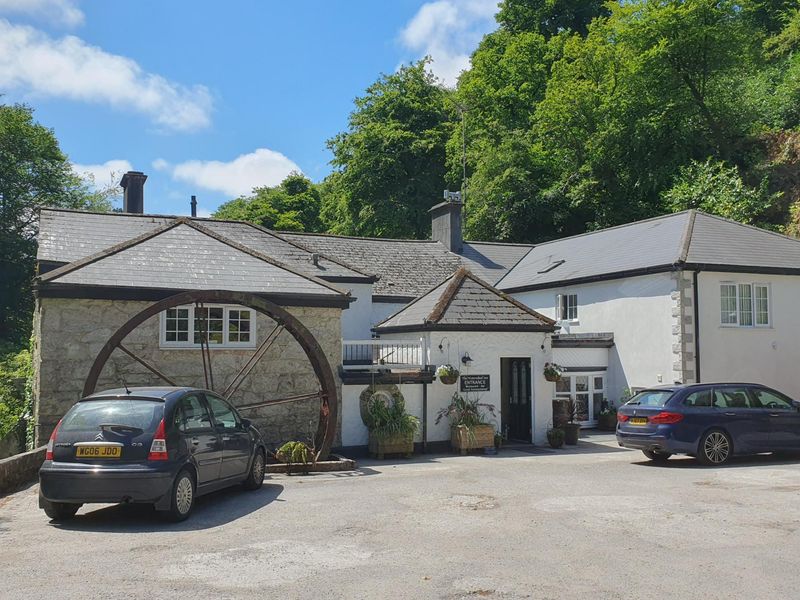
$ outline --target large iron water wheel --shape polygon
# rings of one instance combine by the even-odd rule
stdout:
[[[320,386],[319,393],[266,400],[257,404],[237,406],[241,410],[313,398],[320,399],[319,421],[315,441],[318,459],[322,460],[328,457],[335,436],[338,417],[338,395],[333,371],[320,345],[308,329],[295,317],[279,305],[250,293],[214,290],[184,292],[171,296],[153,304],[132,317],[111,336],[96,357],[84,384],[83,395],[88,396],[94,392],[101,373],[112,353],[118,349],[126,354],[169,384],[176,384],[155,367],[136,355],[122,344],[127,335],[148,319],[170,308],[188,304],[218,303],[242,305],[267,316],[276,322],[276,327],[255,351],[225,391],[221,392],[226,398],[232,395],[278,335],[284,329],[290,333],[303,349],[314,371]],[[208,344],[200,344],[206,387],[210,389],[214,388],[211,355]]]

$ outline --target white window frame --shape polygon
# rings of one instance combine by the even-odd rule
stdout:
[[[567,294],[558,294],[556,297],[556,321],[567,321],[572,323],[576,323],[579,317],[578,308],[578,293],[571,293]],[[574,316],[569,318],[570,308],[574,308]],[[574,298],[574,305],[570,305],[570,298]]]
[[[607,400],[607,371],[567,371],[562,375],[570,378],[570,392],[554,392],[554,399],[570,399],[575,400],[578,393],[583,393],[587,394],[588,400],[587,408],[589,420],[578,422],[584,426],[593,426],[597,424],[597,420],[594,417],[594,395],[598,393],[603,393],[603,400]],[[576,379],[581,376],[588,376],[588,386],[586,392],[578,392],[576,389]],[[596,388],[594,378],[602,378],[602,385],[600,388]]]
[[[772,301],[771,284],[762,282],[721,281],[720,284],[720,298],[719,302],[720,318],[720,326],[727,328],[763,329],[772,327]],[[735,294],[736,308],[734,316],[735,322],[727,323],[723,322],[722,299],[722,290],[723,286],[733,286],[735,290]],[[742,304],[741,286],[750,286],[750,305],[751,324],[741,324]],[[767,311],[767,323],[757,323],[758,310],[757,309],[757,288],[766,289]]]
[[[209,349],[239,349],[256,348],[256,336],[257,312],[251,308],[246,306],[219,304],[204,304],[203,308],[223,308],[223,343],[219,344],[209,343]],[[188,341],[166,341],[166,311],[160,312],[159,347],[163,349],[200,349],[200,344],[194,341],[195,305],[181,305],[173,308],[178,309],[187,309],[189,326]],[[250,312],[250,342],[229,342],[229,315],[231,310],[242,310]]]

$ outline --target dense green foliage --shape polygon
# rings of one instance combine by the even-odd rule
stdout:
[[[321,231],[320,210],[320,189],[300,173],[292,172],[276,187],[259,187],[254,189],[251,195],[237,198],[221,205],[214,214],[214,218],[249,221],[271,229],[291,231]]]
[[[20,350],[9,343],[0,343],[0,440],[4,437],[31,408],[30,402],[31,355],[27,348]]]
[[[336,233],[422,238],[430,231],[426,209],[438,201],[444,188],[465,190],[468,238],[536,242],[692,207],[742,221],[791,232],[798,230],[800,187],[796,173],[800,159],[795,131],[800,122],[800,8],[790,0],[635,0],[628,2],[561,0],[504,0],[497,15],[498,28],[484,37],[454,90],[445,90],[426,70],[425,60],[378,79],[356,103],[349,129],[330,141],[335,172],[327,179],[322,212],[323,225]]]
[[[0,342],[9,341],[22,345],[29,338],[33,303],[31,284],[35,269],[36,237],[38,230],[38,209],[44,206],[98,210],[111,209],[107,194],[91,190],[86,182],[75,174],[68,159],[61,151],[52,131],[34,121],[31,108],[21,105],[0,105]]]
[[[419,427],[419,419],[405,411],[405,404],[402,396],[396,396],[393,402],[387,403],[384,398],[377,394],[372,396],[367,405],[367,426],[371,434],[379,439],[383,439],[397,435],[412,438]]]

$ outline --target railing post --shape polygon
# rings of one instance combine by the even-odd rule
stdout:
[[[421,357],[421,361],[423,370],[427,369],[428,361],[428,350],[425,336],[420,338]]]

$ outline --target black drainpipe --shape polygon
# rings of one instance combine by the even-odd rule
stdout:
[[[427,453],[427,409],[428,405],[427,388],[427,383],[423,383],[423,398],[422,396],[423,404],[422,434],[423,453]]]
[[[699,271],[695,270],[693,273],[694,311],[694,323],[695,369],[695,383],[701,383],[700,370],[700,366],[699,321],[699,304],[698,281],[698,277]]]

